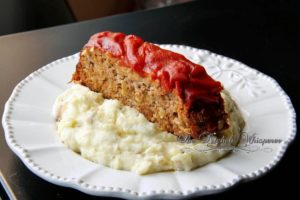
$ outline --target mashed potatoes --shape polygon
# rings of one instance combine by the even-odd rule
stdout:
[[[75,85],[57,98],[54,107],[54,113],[57,120],[57,132],[60,139],[65,145],[87,159],[115,169],[133,171],[138,174],[145,174],[169,170],[183,170],[188,171],[192,169],[216,160],[225,155],[228,149],[208,150],[209,146],[199,140],[194,140],[187,142],[179,142],[175,135],[165,132],[160,131],[154,124],[148,121],[143,115],[133,108],[122,105],[118,100],[104,99],[101,94],[93,92],[83,86]],[[230,127],[224,134],[233,138],[227,146],[236,145],[241,129],[243,125],[243,121],[234,103],[229,97],[227,93],[223,93],[226,108],[230,115]],[[211,144],[214,148],[219,146]]]

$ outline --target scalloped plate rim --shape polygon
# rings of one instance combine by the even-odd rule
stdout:
[[[30,80],[42,72],[54,66],[58,62],[62,62],[76,57],[78,53],[58,59],[48,64],[33,72],[15,86],[11,95],[5,104],[2,120],[2,124],[4,129],[6,142],[14,153],[18,156],[30,171],[47,181],[57,185],[73,188],[88,194],[98,196],[108,196],[125,198],[136,199],[165,198],[163,199],[179,199],[212,194],[221,192],[231,188],[239,183],[253,180],[267,173],[279,162],[289,146],[295,138],[297,129],[296,124],[296,114],[292,104],[290,98],[280,86],[275,79],[267,75],[240,62],[230,58],[210,52],[210,51],[183,45],[171,44],[161,44],[162,47],[172,47],[190,50],[194,52],[201,51],[215,57],[221,57],[222,59],[226,59],[239,64],[248,70],[251,70],[267,80],[280,92],[280,96],[286,104],[286,108],[289,112],[291,125],[291,132],[289,133],[286,141],[280,145],[279,150],[273,160],[256,171],[247,174],[239,175],[234,179],[222,184],[228,184],[224,187],[219,188],[207,186],[187,194],[182,193],[178,194],[172,193],[161,193],[142,195],[137,194],[137,192],[133,192],[123,189],[124,191],[107,190],[103,189],[99,189],[87,188],[83,186],[84,182],[80,182],[80,180],[66,180],[58,178],[51,174],[41,171],[44,169],[38,169],[38,167],[34,167],[35,163],[29,161],[26,157],[28,157],[27,152],[22,149],[18,144],[13,142],[14,139],[10,138],[11,134],[9,128],[10,124],[8,120],[11,114],[9,110],[13,106],[11,104],[17,95],[19,89],[25,86],[24,82]]]

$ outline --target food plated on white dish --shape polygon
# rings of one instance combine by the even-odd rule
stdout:
[[[49,181],[61,185],[74,188],[93,195],[114,196],[128,198],[178,198],[201,195],[222,191],[239,182],[257,177],[269,170],[280,160],[288,145],[293,140],[296,131],[294,111],[289,99],[277,83],[269,77],[234,60],[202,50],[180,45],[162,45],[154,47],[135,38],[124,36],[119,36],[128,42],[127,51],[132,43],[137,41],[139,47],[165,52],[170,57],[174,56],[181,62],[177,63],[180,74],[163,67],[160,74],[157,66],[154,75],[150,69],[143,69],[146,75],[140,73],[137,62],[141,58],[134,56],[123,62],[114,62],[123,59],[113,55],[114,51],[108,52],[114,56],[106,58],[106,53],[91,45],[93,40],[78,54],[55,61],[33,73],[17,85],[6,105],[3,120],[7,143],[32,172]],[[111,86],[118,80],[103,81],[107,75],[100,77],[105,72],[97,69],[99,60],[92,59],[100,55],[116,67],[124,67],[116,74],[124,80],[121,70],[137,70],[127,83],[115,88]],[[147,94],[147,100],[142,96],[147,91],[142,88],[156,87],[156,92]],[[111,49],[106,37],[97,35],[97,39],[104,38],[105,49]],[[215,143],[207,141],[223,141],[224,138],[235,138],[228,143]],[[170,56],[169,50],[179,53],[186,57],[178,59],[175,53]],[[153,93],[159,97],[154,100],[159,103],[152,107]],[[189,79],[177,75],[189,73]],[[128,85],[134,85],[134,92],[128,89]],[[170,100],[173,107],[163,105]],[[168,66],[174,67],[174,62],[167,62]],[[143,85],[132,84],[132,79]],[[250,135],[258,140],[249,141]],[[99,88],[99,81],[106,86]],[[201,92],[194,89],[194,82]],[[141,95],[132,96],[140,90]],[[73,75],[73,84],[68,83]],[[204,114],[211,110],[213,115]],[[99,77],[96,80],[87,77]],[[258,141],[265,141],[264,146]],[[112,68],[108,66],[106,72]],[[196,68],[192,74],[192,67]],[[164,93],[158,95],[157,91]],[[195,105],[199,100],[201,104]]]

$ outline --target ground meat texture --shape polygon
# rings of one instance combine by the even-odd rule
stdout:
[[[185,102],[173,91],[169,92],[163,89],[158,80],[154,80],[149,77],[142,77],[130,68],[123,65],[118,58],[113,57],[109,52],[104,52],[99,49],[92,47],[85,47],[80,54],[80,59],[72,78],[73,82],[81,84],[96,92],[101,92],[105,98],[112,99],[117,99],[124,104],[132,107],[143,113],[148,120],[157,124],[159,128],[179,136],[190,136],[194,138],[201,138],[202,136],[223,130],[228,127],[227,119],[228,117],[224,110],[223,100],[221,104],[209,104],[203,105],[199,104],[195,104],[191,107],[186,106]]]

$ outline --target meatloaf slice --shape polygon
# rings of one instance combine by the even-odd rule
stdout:
[[[122,33],[115,33],[106,31],[93,35],[80,53],[80,59],[76,67],[76,72],[73,74],[72,81],[83,85],[89,87],[92,91],[101,92],[105,98],[120,100],[124,104],[136,108],[139,112],[143,113],[148,120],[157,124],[160,129],[173,133],[179,136],[191,136],[194,138],[200,138],[205,135],[222,131],[228,127],[228,116],[224,109],[224,102],[220,94],[223,88],[220,82],[214,80],[208,75],[203,67],[193,63],[187,59],[182,55],[161,48],[153,44],[144,41],[139,37],[132,35],[125,35]]]

